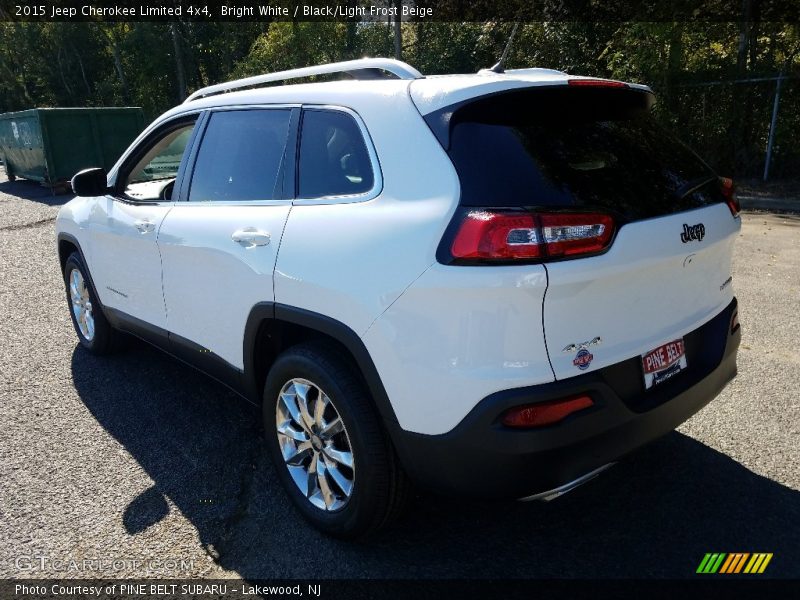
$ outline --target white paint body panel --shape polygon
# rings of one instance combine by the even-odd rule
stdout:
[[[159,227],[172,207],[172,203],[130,204],[104,196],[86,199],[89,209],[80,225],[84,233],[84,240],[80,238],[99,297],[103,305],[117,309],[153,325],[164,328],[166,324],[166,316],[161,286],[161,258],[156,240]],[[136,225],[148,221],[148,228],[143,232]]]
[[[541,311],[548,280],[542,265],[495,267],[457,267],[434,264],[375,323],[363,338],[395,409],[399,423],[404,429],[425,434],[444,433],[456,426],[481,399],[496,391],[554,381],[548,361],[542,328]]]
[[[544,321],[551,361],[557,380],[599,369],[644,353],[694,330],[722,311],[733,299],[732,285],[723,285],[731,275],[731,260],[733,243],[740,228],[740,219],[734,219],[725,203],[628,224],[621,228],[608,252],[596,257],[547,264],[549,283],[544,309]],[[588,347],[594,359],[586,370],[580,370],[573,363],[577,351],[562,352],[567,346],[591,340],[601,336],[602,344]],[[703,222],[706,236],[700,241],[681,242],[683,224],[692,225]]]
[[[316,312],[338,320],[360,335],[434,262],[437,245],[456,207],[460,186],[453,166],[403,89],[390,99],[392,110],[391,117],[379,104],[365,104],[357,113],[369,127],[369,134],[380,161],[383,187],[378,196],[369,201],[332,203],[327,200],[299,200],[295,202],[284,233],[275,274],[275,298],[277,302]],[[404,157],[394,161],[390,156]]]
[[[273,273],[282,232],[291,208],[290,201],[269,205],[178,203],[163,223],[158,239],[163,259],[163,289],[167,312],[166,329],[210,350],[238,369],[243,369],[243,343],[246,321],[253,306],[260,302],[273,301]],[[231,239],[235,231],[250,227],[269,233],[270,244],[246,248]]]
[[[565,85],[570,77],[564,73],[545,69],[537,70],[513,76],[485,73],[478,75],[457,75],[437,76],[414,80],[409,89],[412,97],[421,114],[426,115],[447,106],[472,98],[502,91],[541,85]]]

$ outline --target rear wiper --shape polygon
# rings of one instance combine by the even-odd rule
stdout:
[[[689,181],[678,188],[674,193],[680,201],[681,200],[698,190],[717,180],[716,176],[711,175]]]

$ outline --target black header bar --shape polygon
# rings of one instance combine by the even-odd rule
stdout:
[[[154,22],[176,20],[207,22],[329,21],[387,22],[398,18],[403,21],[549,21],[616,22],[639,21],[674,22],[685,21],[724,22],[753,21],[797,22],[800,18],[797,0],[759,0],[749,3],[733,0],[632,0],[599,2],[595,0],[400,0],[260,0],[159,0],[32,0],[0,0],[0,21],[32,22],[147,21]]]
[[[4,600],[37,600],[41,598],[60,600],[224,600],[247,600],[289,598],[302,598],[306,600],[370,599],[461,600],[504,598],[504,600],[557,598],[561,600],[643,598],[653,600],[678,598],[682,600],[720,598],[727,600],[762,598],[797,598],[800,588],[798,580],[774,580],[740,576],[699,576],[693,579],[681,580],[437,580],[428,581],[400,580],[254,580],[233,579],[219,580],[188,579],[184,580],[82,579],[43,580],[37,579],[0,580],[0,597]]]

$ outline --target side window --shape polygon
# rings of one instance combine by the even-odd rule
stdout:
[[[134,200],[141,201],[162,201],[171,199],[175,180],[196,123],[192,122],[183,124],[170,130],[154,142],[149,149],[130,170],[124,180],[124,195]]]
[[[282,186],[282,168],[284,161],[291,111],[284,109],[219,111],[212,114],[203,138],[195,164],[188,201],[200,202],[217,201],[250,201],[280,198]]]
[[[367,192],[373,187],[374,177],[368,151],[358,125],[350,115],[340,111],[326,110],[305,110],[303,114],[299,161],[299,198],[352,195]]]

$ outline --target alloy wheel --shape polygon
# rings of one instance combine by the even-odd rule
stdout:
[[[338,411],[328,395],[314,383],[305,379],[293,378],[281,388],[276,409],[276,428],[280,449],[286,466],[293,480],[302,494],[317,508],[327,511],[335,511],[344,507],[352,495],[355,479],[355,465],[350,439]]]
[[[69,283],[69,289],[72,311],[79,329],[84,338],[91,343],[95,334],[95,323],[93,315],[93,309],[89,291],[82,274],[78,269],[73,269],[70,274]]]

